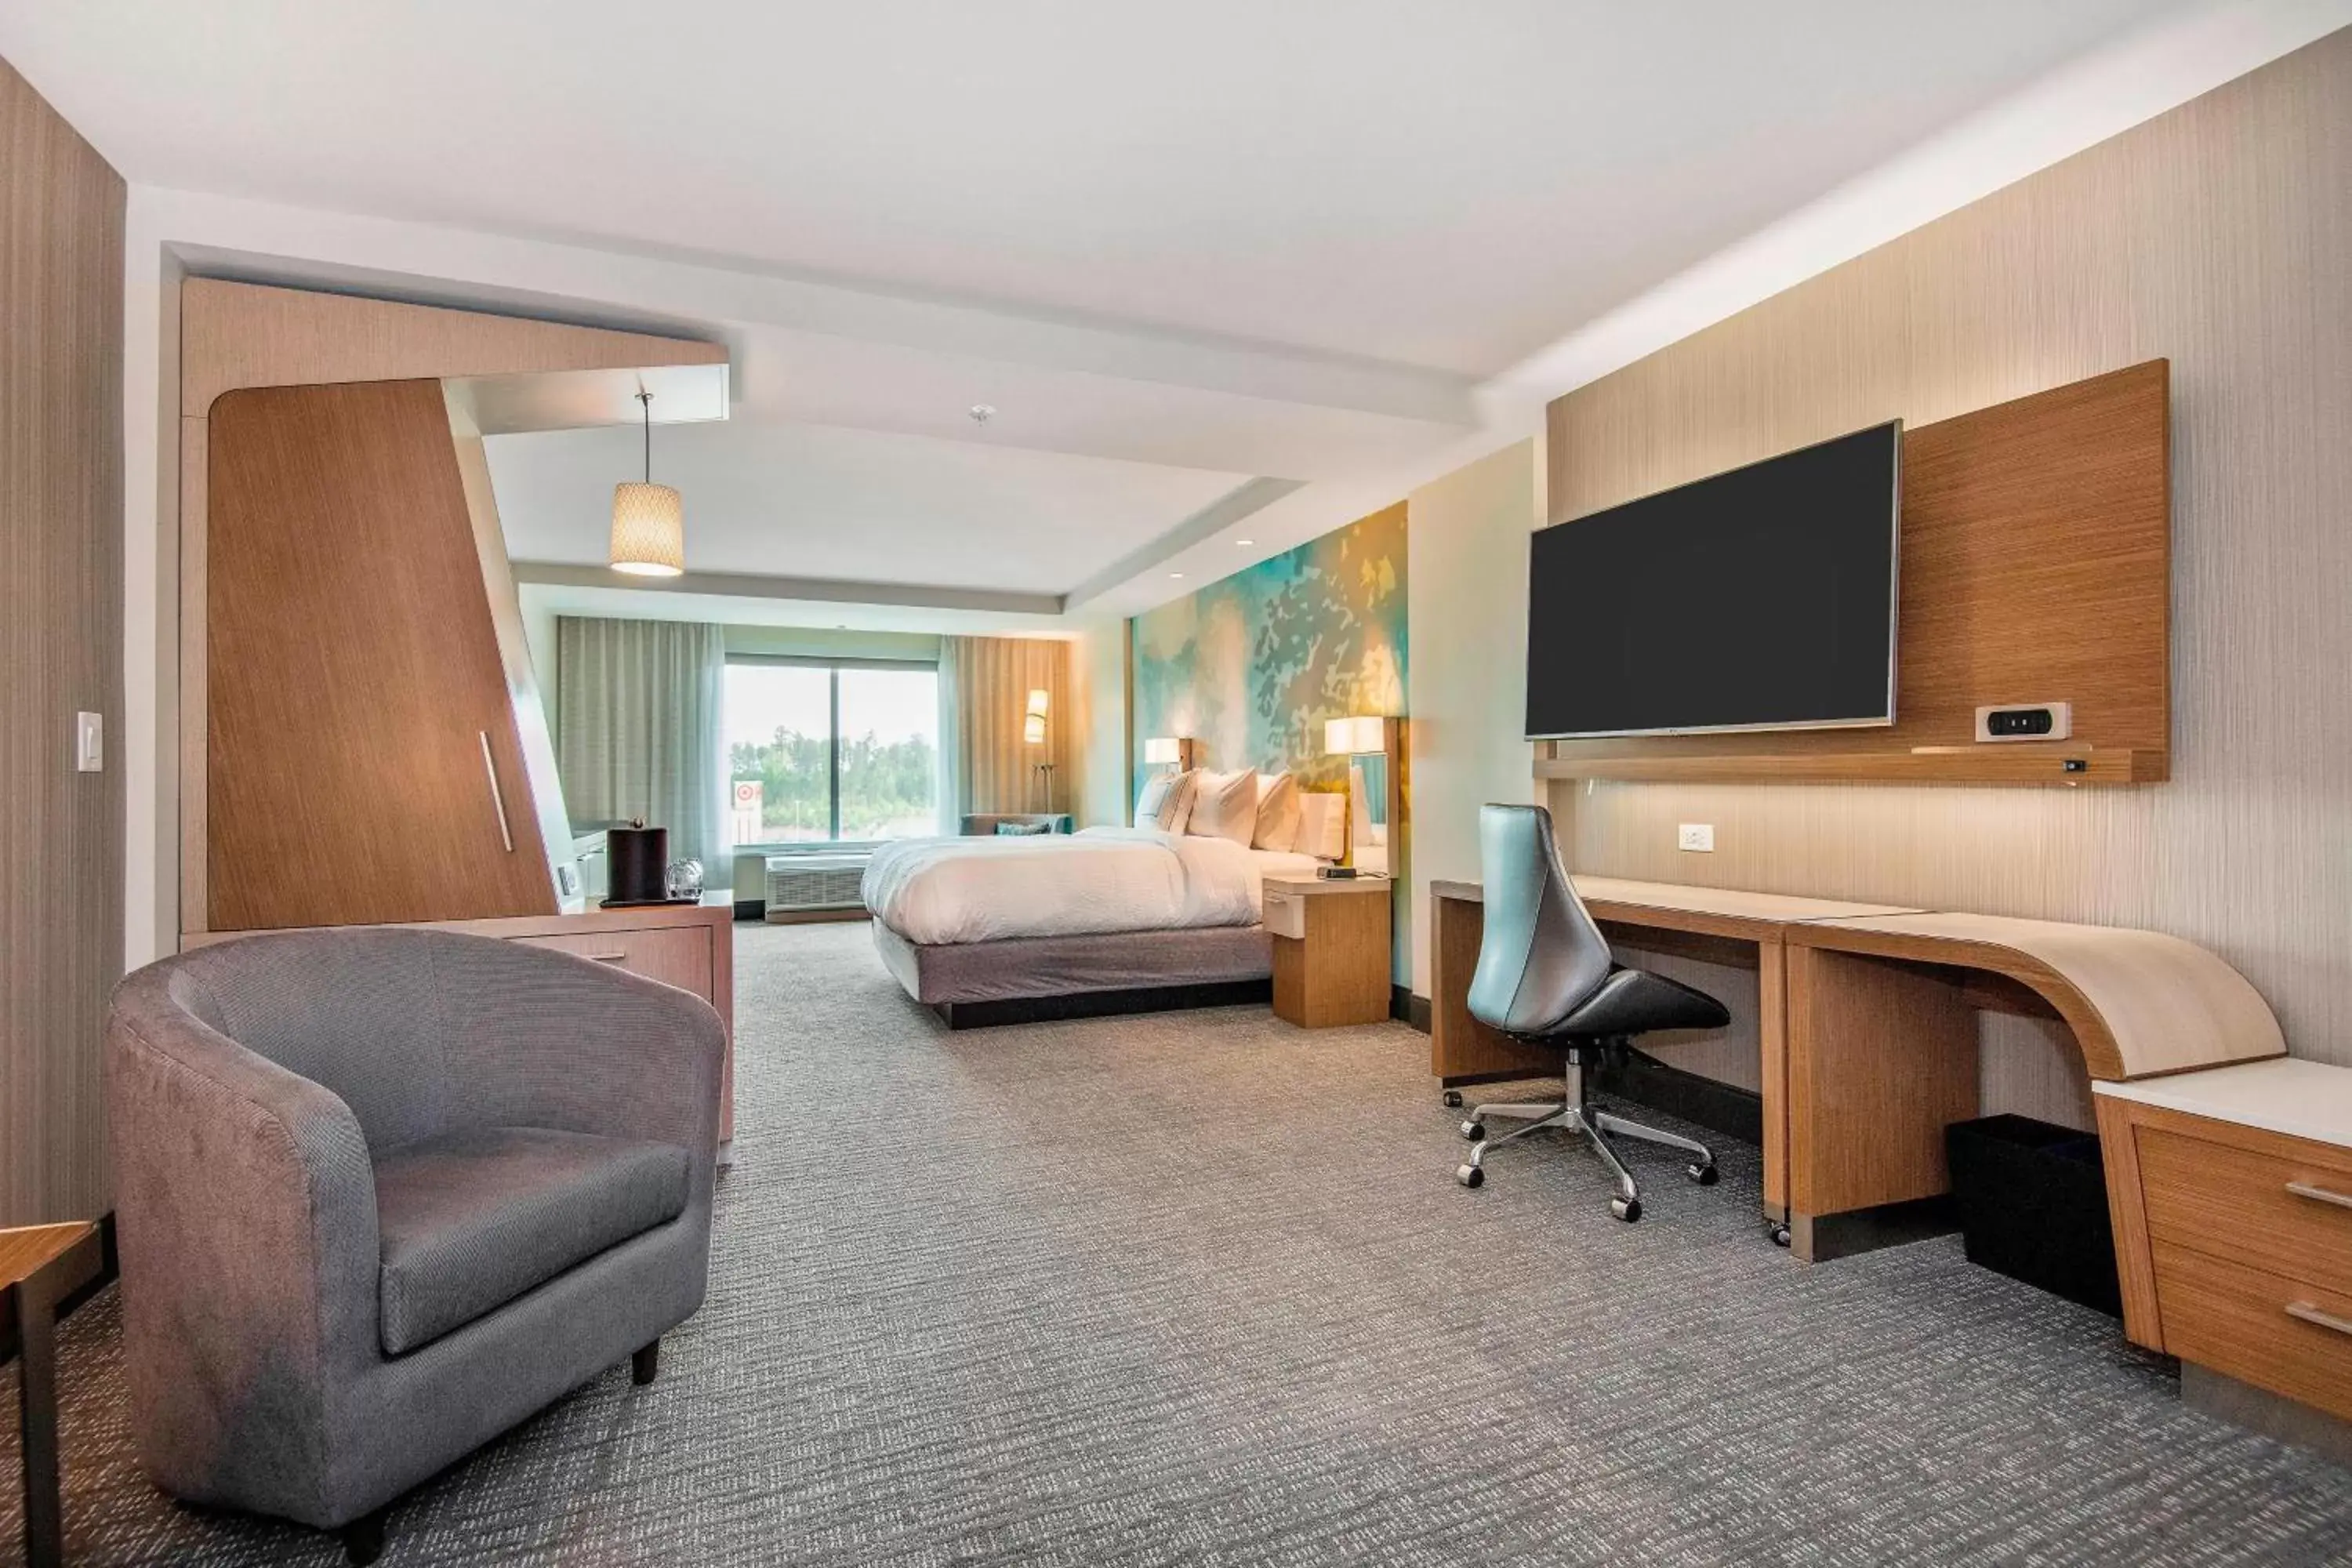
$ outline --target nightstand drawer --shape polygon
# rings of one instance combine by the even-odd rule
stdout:
[[[1303,941],[1307,935],[1307,898],[1267,887],[1262,895],[1262,922],[1270,935]]]
[[[2153,1246],[2154,1265],[2167,1350],[2181,1358],[2344,1417],[2352,1417],[2352,1296],[2320,1289],[2158,1240]]]
[[[2270,1136],[2262,1151],[2151,1127],[2137,1131],[2137,1144],[2149,1233],[2154,1239],[2352,1296],[2352,1161],[2345,1151]]]

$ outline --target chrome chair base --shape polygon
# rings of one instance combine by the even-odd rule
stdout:
[[[1617,1194],[1609,1201],[1612,1215],[1630,1224],[1639,1220],[1642,1211],[1637,1184],[1611,1142],[1610,1133],[1674,1149],[1694,1156],[1685,1172],[1699,1185],[1714,1185],[1719,1177],[1711,1151],[1702,1143],[1591,1107],[1581,1048],[1570,1050],[1562,1098],[1558,1101],[1490,1103],[1473,1107],[1459,1131],[1474,1145],[1455,1175],[1464,1187],[1477,1188],[1485,1183],[1484,1160],[1489,1152],[1541,1129],[1557,1126],[1582,1135],[1614,1179]],[[1489,1116],[1526,1120],[1526,1124],[1490,1141],[1485,1124]]]

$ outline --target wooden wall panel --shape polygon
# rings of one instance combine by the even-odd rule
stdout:
[[[209,673],[209,930],[223,931],[552,914],[556,907],[441,384],[426,380],[241,390],[223,395],[210,420],[207,637]],[[498,771],[494,794],[484,745]]]
[[[125,184],[5,61],[0,61],[0,1226],[96,1215],[108,1206],[99,1066],[103,1005],[123,954],[121,316]],[[74,767],[75,713],[99,711],[108,725],[106,770],[86,774]]]
[[[1582,872],[2159,929],[2213,950],[2251,979],[2277,1013],[2293,1052],[2352,1066],[2352,31],[2343,31],[1558,400],[1549,416],[1549,516],[1559,520],[1895,415],[1921,425],[2158,357],[2171,364],[2173,520],[2170,783],[2130,789],[1689,784],[1556,783],[1548,792],[1572,864]],[[1678,853],[1679,822],[1715,824],[1715,854]],[[2049,1090],[2060,1121],[2080,1115],[2071,1084]]]

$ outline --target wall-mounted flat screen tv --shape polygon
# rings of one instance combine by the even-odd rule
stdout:
[[[1894,723],[1901,424],[1889,422],[1548,528],[1532,535],[1526,729],[1531,740],[1883,725]]]

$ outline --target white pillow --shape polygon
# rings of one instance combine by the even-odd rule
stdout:
[[[1135,826],[1157,828],[1171,833],[1181,833],[1189,809],[1194,780],[1194,772],[1158,773],[1147,780],[1139,795],[1135,816]]]
[[[1254,771],[1243,770],[1224,774],[1200,771],[1194,781],[1190,816],[1183,831],[1193,836],[1223,837],[1248,848],[1256,826],[1257,784]]]
[[[1299,794],[1299,819],[1295,843],[1296,851],[1335,862],[1344,854],[1348,795],[1337,792],[1317,791]]]
[[[1286,851],[1292,850],[1298,835],[1300,794],[1295,775],[1260,773],[1252,845],[1253,848]]]

